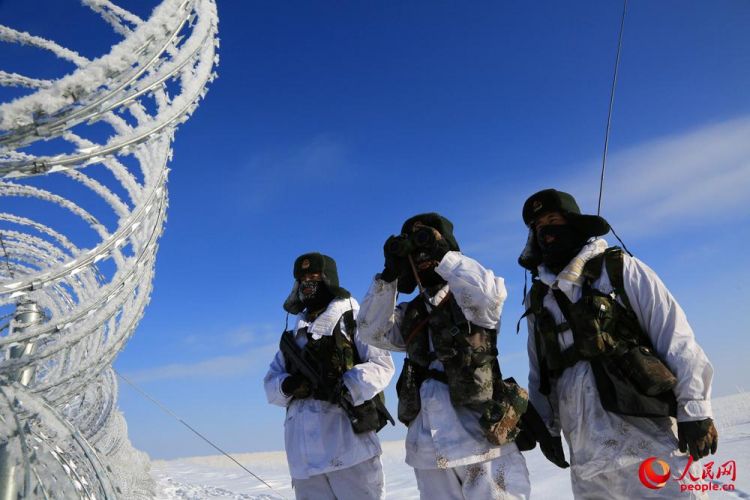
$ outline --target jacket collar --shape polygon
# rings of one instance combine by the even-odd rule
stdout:
[[[344,313],[350,309],[354,310],[355,316],[358,308],[357,301],[353,298],[337,298],[331,301],[325,311],[323,312],[311,323],[305,318],[304,312],[297,315],[297,330],[304,327],[308,327],[308,331],[312,336],[316,340],[324,336],[330,336]]]

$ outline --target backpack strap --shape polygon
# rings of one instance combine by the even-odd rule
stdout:
[[[354,335],[356,331],[356,321],[351,309],[343,313],[339,320],[334,327],[333,334],[335,345],[338,353],[344,363],[343,367],[344,371],[351,369],[353,366],[362,362],[355,343],[354,342]],[[342,321],[349,335],[348,341],[344,335],[341,327]],[[347,352],[350,348],[352,354],[351,363],[350,367]]]
[[[595,256],[586,262],[582,271],[582,275],[585,277],[585,281],[590,284],[597,280],[600,277],[604,260],[610,249],[609,248],[602,253]],[[608,268],[609,271],[609,265]]]
[[[347,330],[352,338],[356,329],[356,319],[354,318],[354,314],[352,309],[343,312],[342,319]]]
[[[549,287],[538,278],[534,277],[532,281],[532,285],[529,294],[529,306],[518,320],[516,328],[516,333],[519,333],[520,329],[520,324],[522,320],[531,314],[537,315],[543,310],[543,301],[548,291]]]
[[[584,285],[589,285],[595,281],[600,277],[603,263],[605,266],[608,278],[613,289],[614,294],[620,298],[626,309],[633,310],[624,288],[623,272],[624,266],[624,258],[623,249],[617,246],[613,246],[608,248],[602,253],[589,260],[584,267],[582,273],[586,278]]]
[[[619,247],[610,247],[605,251],[606,267],[608,276],[611,284],[616,295],[620,298],[627,309],[632,310],[632,307],[626,293],[625,293],[623,276],[624,268],[624,259],[623,250]]]
[[[582,273],[586,278],[590,284],[597,280],[601,276],[602,265],[605,264],[608,277],[611,284],[616,295],[620,297],[627,308],[631,308],[630,304],[624,289],[623,271],[624,267],[624,258],[622,248],[614,246],[608,248],[602,253],[589,260],[584,267]]]
[[[655,352],[652,341],[645,331],[640,325],[636,314],[625,291],[623,274],[624,270],[624,251],[619,247],[612,247],[606,250],[606,266],[608,277],[613,288],[613,292],[622,302],[624,310],[624,319],[630,325],[630,329],[635,335],[634,340],[648,347]]]
[[[532,286],[530,292],[530,308],[529,308],[532,313],[538,313],[542,310],[543,306],[543,302],[549,288],[548,285],[545,284],[539,279],[533,281]]]
[[[529,307],[520,319],[516,329],[518,330],[521,320],[530,314],[534,314],[537,319],[543,311],[543,301],[548,291],[549,287],[537,278],[533,279],[531,288],[529,294]],[[549,395],[551,391],[550,380],[550,374],[546,359],[543,356],[542,338],[538,331],[530,332],[534,337],[540,379],[539,386],[539,392],[544,395]]]
[[[342,316],[342,319],[351,340],[351,346],[353,353],[353,361],[354,365],[362,363],[362,360],[355,343],[354,338],[357,327],[352,308],[346,311]]]

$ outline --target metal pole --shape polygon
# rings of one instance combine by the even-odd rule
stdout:
[[[10,440],[0,445],[0,500],[17,500],[22,486],[25,492],[29,485],[22,485],[16,481],[17,457],[13,456],[8,449]],[[17,303],[16,310],[9,331],[9,336],[22,333],[28,328],[41,322],[44,318],[44,314],[41,308],[35,302],[25,301]],[[16,359],[34,353],[35,343],[30,341],[11,347],[9,351],[9,358]],[[24,386],[28,386],[34,375],[34,367],[27,366],[20,369],[11,377],[13,381],[17,382]],[[16,436],[20,435],[20,429],[16,429]],[[25,472],[28,477],[28,471]]]

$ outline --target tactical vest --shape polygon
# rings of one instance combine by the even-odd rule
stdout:
[[[418,414],[421,409],[419,390],[423,381],[428,378],[433,378],[448,385],[451,402],[454,406],[466,406],[480,411],[480,423],[488,439],[494,444],[503,444],[513,440],[517,434],[517,421],[525,410],[528,400],[526,392],[515,383],[503,381],[497,359],[497,330],[484,328],[469,322],[452,294],[448,293],[441,303],[428,310],[424,297],[418,296],[407,305],[401,324],[401,331],[406,344],[407,357],[397,385],[399,400],[399,420],[408,425]],[[445,372],[430,369],[429,365],[436,359],[442,363]],[[430,350],[430,338],[434,348]]]
[[[583,360],[588,361],[591,365],[602,404],[606,410],[625,415],[648,417],[674,416],[676,412],[676,400],[672,389],[676,382],[675,377],[658,357],[648,336],[642,329],[625,292],[623,284],[623,253],[619,247],[612,247],[587,262],[583,270],[582,296],[578,302],[572,304],[560,290],[551,290],[565,319],[561,324],[557,324],[551,312],[542,305],[550,288],[535,276],[529,295],[529,308],[523,315],[534,314],[534,338],[540,375],[539,391],[546,396],[550,393],[550,380],[558,378],[564,370]],[[591,286],[600,276],[604,264],[613,290],[610,294],[605,294]],[[557,336],[569,328],[573,334],[573,346],[561,351]]]
[[[303,355],[312,365],[316,367],[326,383],[313,390],[311,398],[331,402],[331,390],[340,390],[343,384],[342,377],[344,373],[362,361],[355,344],[342,332],[341,325],[342,320],[347,327],[347,331],[353,336],[356,331],[356,323],[352,310],[348,310],[340,318],[330,336],[326,335],[316,339],[305,329],[307,342],[303,349]],[[371,399],[353,408],[355,418],[352,422],[354,431],[358,433],[372,431],[378,431],[384,427],[390,416],[385,408],[385,394],[381,392]],[[287,373],[291,370],[289,363],[285,360]]]

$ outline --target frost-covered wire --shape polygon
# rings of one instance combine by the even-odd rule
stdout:
[[[46,50],[51,52],[57,56],[73,63],[78,66],[84,66],[90,61],[76,52],[61,46],[54,42],[40,37],[34,36],[28,33],[19,31],[0,24],[0,41],[7,42],[13,42]]]
[[[103,19],[109,23],[116,32],[124,36],[130,35],[132,29],[125,24],[129,23],[136,26],[140,25],[143,21],[132,13],[114,4],[108,0],[82,0],[82,3],[101,15]]]
[[[52,81],[44,79],[39,79],[27,77],[16,73],[13,73],[0,70],[0,86],[15,87],[23,87],[35,89],[46,88],[52,84]]]
[[[122,498],[146,498],[154,493],[146,456],[129,445],[126,422],[116,406],[117,383],[110,365],[135,330],[150,299],[156,254],[166,215],[168,165],[172,157],[171,143],[176,127],[190,116],[206,92],[206,85],[216,77],[218,37],[215,0],[163,0],[145,20],[107,0],[82,0],[84,5],[100,15],[124,39],[103,56],[90,60],[52,41],[0,25],[0,42],[23,44],[48,51],[76,65],[71,72],[56,79],[0,71],[0,83],[34,91],[0,106],[0,269],[0,329],[0,381],[48,407],[64,419],[93,447],[79,447],[64,455],[67,466],[101,461]],[[24,443],[19,443],[15,457],[27,472],[24,481],[38,482],[38,491],[49,491],[43,467],[34,466],[34,454],[22,455]],[[14,311],[23,304],[39,308],[41,317],[26,325]],[[12,402],[0,408],[0,422],[15,410]],[[28,374],[26,387],[18,387],[18,373]],[[109,138],[102,140],[101,127],[109,127]],[[19,425],[31,417],[29,412],[21,412]],[[93,462],[85,457],[92,453],[99,456]]]

